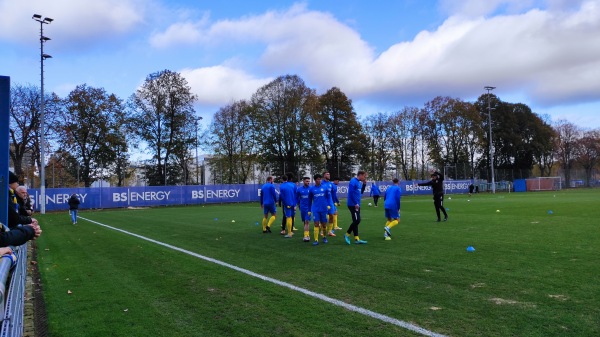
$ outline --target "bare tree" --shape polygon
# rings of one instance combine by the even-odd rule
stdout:
[[[369,168],[373,179],[378,180],[383,180],[386,176],[386,171],[392,162],[393,156],[393,139],[395,136],[393,125],[394,121],[388,114],[382,113],[379,113],[369,116],[365,119],[364,126],[367,136],[367,142],[369,157],[368,161],[362,165]]]
[[[596,129],[583,132],[583,137],[578,140],[576,150],[577,156],[577,160],[582,167],[584,168],[586,176],[586,186],[590,187],[591,185],[592,175],[594,170],[600,162],[600,129]]]
[[[37,86],[16,84],[11,86],[10,117],[10,135],[11,144],[9,153],[14,166],[15,173],[19,176],[26,176],[33,185],[35,166],[41,167],[40,150],[40,138],[41,134],[40,125],[41,121],[40,104],[40,90]],[[45,117],[45,135],[46,139],[50,139],[58,106],[58,98],[53,94],[47,94],[45,108],[46,112]],[[48,149],[50,143],[46,142]],[[29,162],[26,158],[30,158]]]
[[[227,105],[223,107],[214,115],[212,123],[210,127],[210,140],[209,142],[216,157],[214,162],[220,169],[224,171],[224,182],[229,184],[238,183],[246,183],[250,175],[257,160],[256,146],[257,140],[252,125],[251,117],[252,115],[252,106],[246,100],[240,100]]]
[[[556,145],[557,155],[565,176],[565,182],[566,186],[570,186],[571,176],[571,170],[576,159],[577,151],[577,142],[581,136],[581,132],[580,128],[572,123],[565,120],[560,120],[555,123],[554,128],[556,132]]]

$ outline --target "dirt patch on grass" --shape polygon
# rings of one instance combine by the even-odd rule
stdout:
[[[497,305],[511,305],[525,307],[536,307],[536,305],[532,303],[526,302],[521,302],[514,300],[498,298],[490,298],[489,300]]]
[[[548,297],[561,301],[567,301],[568,299],[569,298],[565,295],[557,294],[549,294]]]

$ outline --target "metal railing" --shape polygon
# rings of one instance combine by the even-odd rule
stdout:
[[[14,249],[17,259],[12,273],[7,295],[2,306],[4,310],[2,317],[2,326],[0,332],[0,337],[19,337],[23,335],[24,327],[24,314],[25,290],[27,275],[27,258],[28,242]],[[6,262],[13,264],[9,258],[3,257],[0,266],[0,274],[4,271]]]

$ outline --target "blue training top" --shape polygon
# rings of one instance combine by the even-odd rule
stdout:
[[[294,207],[296,204],[296,198],[295,194],[296,190],[296,186],[294,183],[290,182],[286,182],[280,185],[280,199],[282,203],[283,206],[290,206]]]
[[[322,180],[321,185],[324,188],[328,191],[328,202],[329,206],[333,206],[334,203],[333,198],[333,192],[334,184],[330,181],[328,181]]]
[[[275,205],[277,200],[277,194],[274,185],[271,183],[266,183],[262,186],[261,190],[260,201],[261,205]]]
[[[380,192],[381,194],[379,187],[374,183],[371,185],[370,196],[380,196]]]
[[[350,180],[350,182],[348,188],[347,206],[352,207],[356,205],[360,205],[362,193],[362,182],[360,181],[355,177]]]
[[[312,213],[323,212],[327,212],[327,206],[329,206],[329,199],[330,199],[328,190],[321,185],[319,186],[311,186],[309,193],[309,198],[311,206]]]
[[[401,191],[401,188],[396,185],[392,185],[387,188],[387,189],[385,193],[385,198],[384,207],[385,209],[398,210],[400,209]]]
[[[305,211],[310,211],[310,202],[309,198],[310,186],[306,187],[305,188],[303,184],[297,188],[296,193],[296,197],[297,203],[299,206],[300,210]]]

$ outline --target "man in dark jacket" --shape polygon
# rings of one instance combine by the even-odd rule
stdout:
[[[74,192],[69,199],[68,202],[71,217],[72,223],[73,225],[78,223],[77,222],[77,215],[80,202],[76,194]]]
[[[437,222],[441,222],[440,215],[440,210],[444,213],[444,221],[447,221],[448,217],[445,209],[443,205],[444,193],[444,186],[443,182],[444,178],[442,174],[435,170],[431,175],[431,181],[417,184],[420,186],[432,186],[434,204],[437,216]]]

